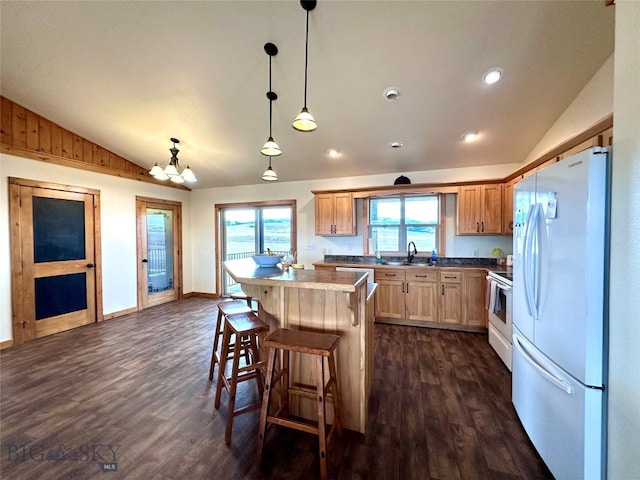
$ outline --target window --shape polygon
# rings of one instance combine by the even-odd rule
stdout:
[[[437,250],[443,253],[440,247],[441,229],[441,200],[440,195],[433,195],[398,195],[382,197],[373,197],[369,199],[369,209],[368,228],[369,238],[373,239],[374,248],[382,253],[391,254],[397,254],[406,253],[406,249],[409,242],[413,241],[421,254]]]
[[[219,234],[216,240],[217,245],[216,249],[219,253],[218,268],[223,261],[245,258],[250,258],[253,254],[266,252],[268,249],[277,254],[293,253],[296,249],[296,200],[284,200],[283,201],[253,202],[216,205],[216,217],[218,221],[218,230]],[[222,294],[238,293],[239,287],[223,269],[217,268],[221,274],[219,278]]]

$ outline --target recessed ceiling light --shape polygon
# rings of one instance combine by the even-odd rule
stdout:
[[[332,158],[336,158],[340,156],[340,152],[336,149],[335,148],[331,148],[327,150],[327,152],[328,156]]]
[[[469,131],[465,133],[462,136],[463,141],[468,142],[472,142],[478,139],[479,135],[480,134],[476,131]]]
[[[493,68],[489,70],[483,75],[483,78],[484,82],[490,85],[495,83],[498,82],[503,74],[503,69],[501,68]]]
[[[389,143],[389,146],[395,149],[403,147],[403,142],[399,141],[393,141]]]
[[[399,97],[400,93],[398,89],[394,87],[389,87],[384,91],[384,95],[386,99],[390,101],[394,101]]]

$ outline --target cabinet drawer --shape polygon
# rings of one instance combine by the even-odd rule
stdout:
[[[424,271],[423,272],[421,268],[420,271],[406,271],[406,281],[429,282],[437,282],[438,278],[438,272],[434,271]]]
[[[446,271],[441,271],[440,274],[440,282],[443,283],[461,283],[462,277],[462,272],[456,271],[450,271],[444,272]]]
[[[405,281],[405,274],[403,270],[399,269],[381,269],[375,268],[375,281],[388,280],[396,280]]]

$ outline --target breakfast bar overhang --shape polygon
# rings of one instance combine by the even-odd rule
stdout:
[[[342,396],[342,422],[345,428],[364,433],[367,415],[367,406],[373,367],[373,332],[375,283],[367,283],[367,274],[355,272],[336,272],[274,267],[259,267],[250,259],[224,261],[224,268],[235,281],[240,284],[243,292],[259,301],[259,316],[269,324],[270,331],[280,328],[285,328],[335,334],[340,336],[336,357],[339,385]],[[313,365],[302,356],[295,366],[292,381],[305,385],[313,385],[315,381]],[[291,404],[293,413],[308,418],[314,418],[316,408],[312,401],[302,398]]]

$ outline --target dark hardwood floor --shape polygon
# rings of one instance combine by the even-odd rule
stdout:
[[[226,395],[219,411],[214,409],[215,384],[207,380],[212,336],[217,307],[212,299],[190,298],[102,323],[82,327],[0,352],[0,438],[1,442],[0,479],[42,479],[311,479],[319,477],[316,437],[274,426],[267,434],[262,470],[255,466],[258,410],[235,418],[231,447],[224,445]],[[329,476],[342,479],[552,479],[525,435],[510,402],[510,374],[487,344],[486,335],[376,324],[375,368],[366,436],[347,431],[329,446]],[[258,398],[254,383],[246,381],[238,397],[240,402]]]

